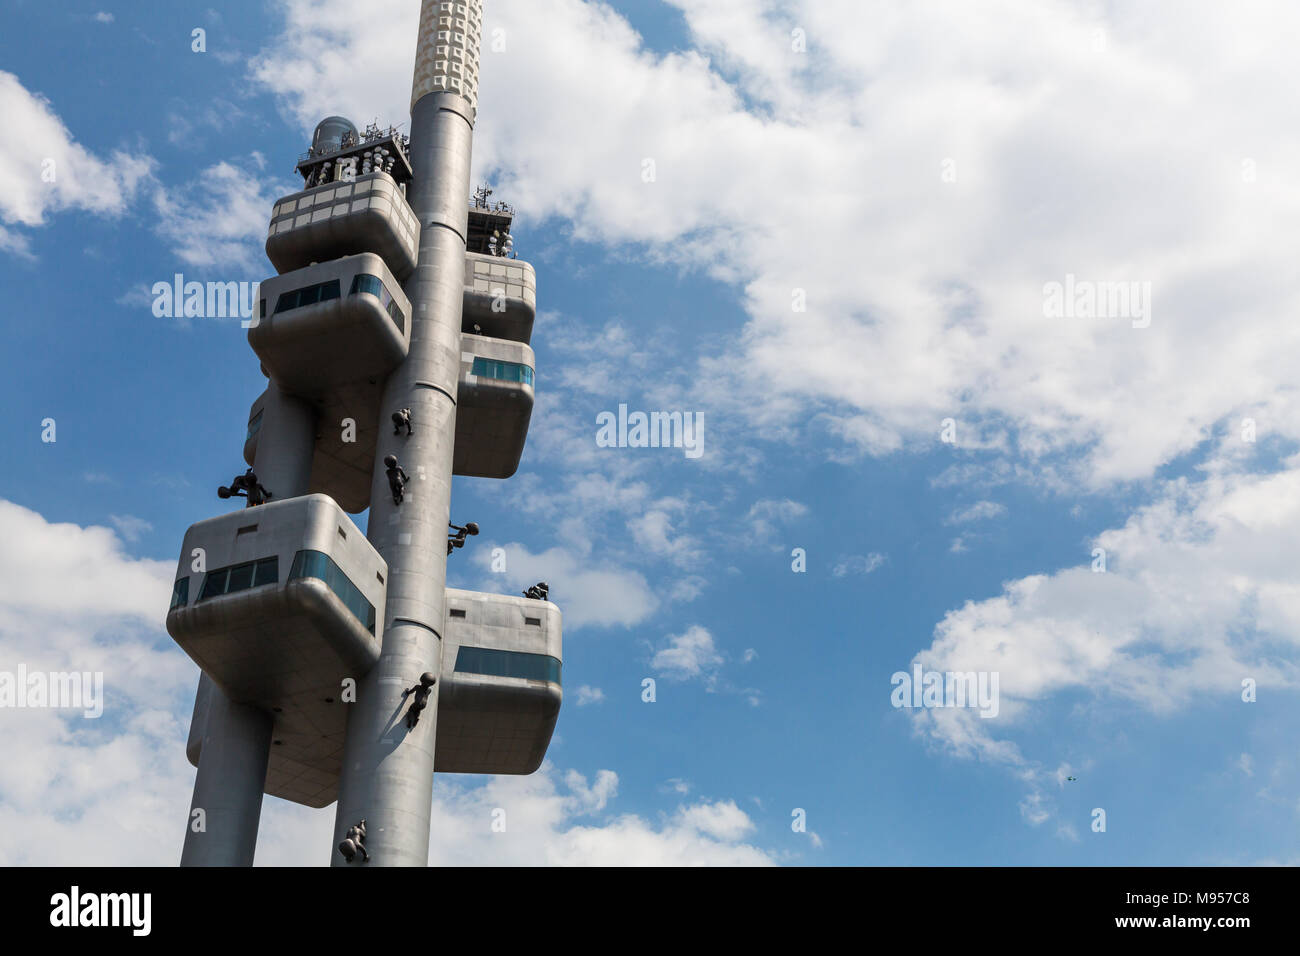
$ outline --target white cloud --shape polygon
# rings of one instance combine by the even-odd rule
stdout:
[[[175,715],[188,712],[198,669],[161,632],[175,566],[170,562],[134,559],[125,553],[120,539],[109,529],[48,522],[40,514],[0,500],[0,583],[0,643],[5,649],[5,670],[24,665],[29,672],[102,672],[105,710],[99,719],[86,719],[74,712],[49,709],[2,709],[0,719],[7,740],[5,761],[0,762],[0,832],[24,834],[9,849],[12,864],[172,865],[178,857],[193,771],[184,758],[185,722]]]
[[[626,395],[630,376],[645,377],[648,373],[650,353],[644,335],[636,335],[618,320],[610,320],[594,335],[576,328],[576,323],[566,322],[547,329],[548,339],[554,340],[557,348],[570,358],[559,370],[559,384],[567,388],[602,396]]]
[[[320,4],[304,0],[287,0],[279,5],[285,20],[284,31],[251,63],[251,73],[258,82],[281,97],[284,106],[305,132],[326,116],[338,113],[355,119],[379,115],[384,122],[405,123],[408,112],[420,5],[403,0],[370,0],[365,17],[357,18],[355,5],[337,0]]]
[[[236,104],[224,98],[217,98],[202,108],[188,102],[183,111],[174,111],[168,114],[169,133],[167,137],[169,142],[178,147],[199,149],[208,147],[208,138],[203,134],[207,129],[224,136],[226,130],[236,128],[248,121],[248,113]],[[218,51],[214,56],[221,61],[224,55]]]
[[[151,309],[156,298],[151,291],[150,285],[145,284],[129,288],[114,300],[115,304],[134,309]]]
[[[5,226],[37,227],[44,224],[49,213],[72,209],[88,211],[100,215],[121,215],[127,212],[142,182],[149,178],[156,162],[146,154],[119,149],[103,160],[75,141],[47,98],[26,89],[15,74],[0,70],[0,114],[5,117],[6,134],[0,142],[0,180],[6,184],[0,195],[0,249],[30,257],[28,237]]]
[[[0,538],[8,543],[0,552],[0,581],[4,582],[0,620],[20,625],[23,614],[38,614],[73,620],[83,614],[99,622],[119,618],[160,625],[165,615],[175,567],[174,562],[134,560],[127,557],[114,533],[108,528],[48,522],[39,514],[8,501],[0,501]]]
[[[680,810],[678,816],[681,822],[700,832],[726,842],[736,842],[755,829],[752,820],[731,800],[709,804],[699,804]]]
[[[274,201],[294,188],[267,178],[259,171],[223,161],[205,169],[196,180],[183,186],[155,188],[152,199],[159,218],[157,229],[160,235],[172,245],[174,253],[185,265],[236,271],[262,278],[267,268],[263,250],[268,219]]]
[[[52,523],[28,509],[0,500],[0,535],[9,545],[0,552],[0,642],[6,649],[6,667],[22,663],[31,671],[103,671],[107,706],[99,721],[49,709],[0,709],[7,741],[4,761],[0,761],[0,832],[23,834],[8,847],[11,865],[173,865],[178,861],[194,772],[185,759],[184,746],[197,669],[161,631],[175,563],[131,558],[111,529]],[[436,778],[431,865],[765,865],[773,861],[766,851],[741,841],[755,829],[731,801],[697,802],[656,823],[633,814],[611,815],[619,781],[613,770],[599,770],[591,781],[574,770],[559,772],[549,763],[529,777]],[[267,797],[264,805],[257,860],[260,865],[322,865],[330,860],[334,807],[316,811]],[[507,810],[507,833],[492,832],[492,810]]]
[[[599,770],[594,783],[588,786],[586,778],[576,770],[569,770],[565,776],[565,783],[581,813],[588,814],[604,810],[609,801],[617,794],[618,776],[610,770]]]
[[[129,515],[110,515],[110,521],[124,539],[129,542],[137,542],[142,535],[152,530],[153,526],[150,522],[138,517]]]
[[[605,701],[605,695],[602,689],[589,686],[590,685],[580,685],[575,692],[576,699],[575,704],[580,707],[595,703],[599,703]]]
[[[872,552],[866,555],[852,555],[841,558],[831,570],[834,577],[844,577],[850,574],[867,575],[881,567],[887,561],[887,556],[877,552]]]
[[[1032,826],[1038,826],[1051,818],[1051,812],[1047,809],[1045,799],[1040,791],[1032,791],[1020,801],[1019,808],[1023,818]]]
[[[807,505],[788,499],[762,499],[752,504],[744,520],[748,527],[748,540],[754,544],[770,544],[777,538],[778,534],[809,514]]]
[[[106,24],[114,22],[114,16],[110,13],[101,11],[94,14],[94,19],[98,22]]]
[[[675,603],[686,603],[692,601],[701,594],[708,583],[706,579],[698,575],[690,575],[675,581],[669,586],[668,595],[669,600]]]
[[[669,778],[660,789],[666,792],[673,792],[682,795],[689,793],[692,788],[690,782],[680,778]]]
[[[637,546],[647,552],[667,559],[680,566],[690,566],[702,559],[702,552],[697,539],[675,528],[675,523],[686,519],[681,517],[687,509],[687,502],[679,498],[666,498],[658,501],[647,511],[628,520],[627,525]]]
[[[847,0],[793,0],[775,21],[762,0],[696,0],[678,3],[700,51],[655,55],[611,7],[572,0],[498,0],[486,26],[506,28],[507,52],[485,54],[475,161],[518,206],[522,222],[555,216],[610,249],[698,269],[735,286],[748,321],[680,371],[682,386],[715,416],[748,421],[755,435],[785,437],[805,428],[833,460],[935,447],[943,418],[960,423],[946,484],[1040,483],[1062,493],[1152,476],[1158,467],[1227,430],[1204,481],[1164,487],[1156,501],[1096,541],[1112,554],[1112,572],[1094,576],[1085,566],[1022,578],[945,616],[923,661],[1002,672],[1002,711],[995,722],[952,710],[917,715],[920,725],[961,752],[983,754],[1033,776],[1037,765],[1001,734],[1062,690],[1082,688],[1168,712],[1204,693],[1229,694],[1243,669],[1263,684],[1294,685],[1294,663],[1266,652],[1269,640],[1291,652],[1300,615],[1293,590],[1295,465],[1278,475],[1242,475],[1256,448],[1234,439],[1242,417],[1256,419],[1262,439],[1300,438],[1300,393],[1291,388],[1300,292],[1287,224],[1300,212],[1300,192],[1285,171],[1300,165],[1300,134],[1282,124],[1300,68],[1287,37],[1300,30],[1300,9],[1181,0],[1086,9],[1059,0],[901,6]],[[306,131],[326,112],[405,118],[414,7],[391,0],[357,24],[348,3],[289,0],[286,30],[257,72]],[[1044,285],[1065,278],[1151,282],[1153,321],[1054,319],[1044,315]],[[588,428],[538,416],[540,454],[580,462],[618,493],[623,515],[656,498],[625,458],[597,463]],[[771,540],[801,517],[767,504],[749,517],[755,539]],[[590,547],[591,525],[581,520],[563,531],[574,554]],[[789,23],[807,29],[809,54],[790,56]],[[666,522],[640,528],[646,542],[672,542]],[[1025,818],[1041,820],[1044,796],[1028,797]],[[640,179],[645,157],[656,159],[657,182]],[[807,312],[792,311],[792,290],[807,294]],[[605,327],[606,345],[621,347],[616,328]]]
[[[1171,480],[1151,503],[1137,510],[1123,526],[1100,534],[1094,542],[1108,552],[1108,571],[1094,574],[1085,546],[1078,566],[1007,582],[1000,596],[970,602],[948,613],[935,629],[933,644],[915,658],[925,669],[999,673],[999,719],[986,720],[964,710],[931,711],[916,715],[923,730],[959,754],[984,756],[1031,771],[1035,765],[1010,739],[1017,728],[1039,718],[1053,695],[1082,689],[1095,701],[1119,700],[1157,714],[1171,714],[1203,699],[1239,702],[1244,678],[1252,678],[1260,688],[1300,687],[1296,634],[1300,629],[1300,593],[1294,585],[1294,568],[1300,565],[1300,457],[1274,475],[1227,474],[1211,462],[1202,481]]]
[[[959,448],[980,447],[1033,465],[1026,473],[1099,484],[1140,477],[1196,445],[1214,424],[1251,413],[1272,433],[1300,436],[1300,411],[1286,358],[1300,343],[1300,284],[1287,251],[1300,195],[1284,172],[1300,163],[1300,134],[1278,124],[1300,70],[1286,37],[1300,30],[1300,9],[1175,1],[1086,12],[1061,0],[905,7],[847,0],[795,0],[773,18],[764,0],[696,0],[679,3],[698,51],[654,55],[611,7],[574,0],[498,0],[485,26],[506,29],[507,51],[484,54],[476,170],[502,169],[497,185],[531,221],[554,215],[572,221],[574,235],[701,269],[738,287],[749,323],[681,375],[712,408],[773,433],[803,423],[825,430],[827,455],[933,447],[943,417],[964,423]],[[400,120],[406,115],[415,6],[388,0],[358,23],[348,2],[288,1],[286,29],[255,71],[305,129],[335,110]],[[1070,273],[1084,280],[1151,282],[1154,316],[1149,328],[1133,329],[1129,320],[1046,319],[1043,286]],[[790,23],[807,30],[809,53],[790,50]],[[645,157],[657,161],[657,181],[640,180]],[[807,312],[791,311],[793,289],[807,292]],[[1109,39],[1103,50],[1093,46],[1098,26]]]
[[[608,811],[617,791],[618,779],[611,771],[600,771],[592,785],[577,771],[560,772],[548,762],[534,775],[492,777],[470,783],[453,776],[436,777],[429,862],[431,866],[742,866],[771,865],[774,861],[769,853],[743,840],[754,833],[753,822],[730,801],[701,802],[681,807],[656,823],[634,814],[612,814],[599,821],[591,819]],[[269,819],[266,814],[260,835],[258,865],[290,865],[325,862],[333,821],[333,808],[307,812],[275,800],[277,813]],[[493,821],[501,819],[504,810],[505,831],[493,831]]]
[[[0,226],[0,252],[8,252],[19,258],[30,261],[35,261],[35,256],[31,253],[29,240],[24,236]]]
[[[990,519],[1006,514],[1006,507],[999,503],[985,500],[977,502],[964,509],[959,509],[953,512],[948,519],[949,524],[959,524]]]
[[[562,606],[566,633],[585,627],[631,626],[647,618],[658,603],[643,574],[614,566],[594,567],[580,556],[558,546],[535,555],[523,544],[510,543],[501,546],[505,549],[507,572],[489,576],[478,585],[481,590],[518,592],[539,581],[546,581],[550,586],[552,599]],[[491,568],[493,544],[474,549],[474,562],[484,570]]]
[[[693,625],[681,634],[668,636],[666,644],[655,652],[651,660],[651,666],[659,673],[670,678],[684,680],[702,677],[708,680],[713,680],[724,659],[715,647],[713,638],[708,630],[698,625]]]

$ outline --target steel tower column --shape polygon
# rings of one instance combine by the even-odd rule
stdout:
[[[390,566],[381,659],[359,684],[356,703],[350,705],[331,860],[336,865],[345,865],[336,848],[350,826],[365,818],[371,866],[427,865],[439,684],[435,686],[417,726],[408,732],[403,719],[410,700],[402,694],[426,672],[440,675],[446,577],[446,552],[456,421],[472,133],[475,114],[481,11],[481,0],[450,2],[423,0],[412,95],[411,160],[415,177],[407,197],[421,224],[418,268],[403,287],[413,307],[410,350],[403,364],[390,374],[385,387],[375,459],[367,538]],[[382,459],[392,453],[409,476],[403,504],[393,504]],[[401,407],[410,407],[415,431],[410,438],[393,435],[386,416]]]

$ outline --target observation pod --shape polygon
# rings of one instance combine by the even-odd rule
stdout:
[[[447,592],[434,771],[453,773],[530,774],[540,766],[551,740],[562,700],[561,677],[561,611],[548,601],[452,589]]]
[[[317,421],[341,422],[345,419],[352,419],[354,433],[345,434],[342,429],[320,428],[315,435],[311,459],[308,493],[328,494],[346,513],[357,514],[369,507],[371,484],[371,471],[375,448],[381,396],[377,385],[364,381],[337,386],[323,397],[313,400]],[[251,405],[242,456],[249,466],[255,466],[260,434],[270,391],[268,387]]]
[[[363,253],[309,266],[266,280],[261,285],[261,317],[248,331],[249,342],[269,376],[288,391],[310,398],[321,398],[338,384],[382,378],[404,360],[409,350],[411,306],[396,279],[378,254]]]
[[[535,353],[523,342],[465,333],[461,335],[462,349],[453,473],[462,476],[506,479],[516,472],[525,446],[534,403]],[[321,429],[316,437],[311,468],[310,492],[330,495],[349,513],[358,514],[370,505],[372,463],[375,453],[376,421],[382,431],[379,387],[365,379],[337,385],[327,392],[316,386],[312,395],[320,421],[337,422],[350,417],[355,423],[355,431],[346,442],[340,429]],[[265,392],[251,405],[243,452],[247,464],[254,465],[266,396]]]
[[[479,325],[481,335],[529,343],[536,315],[536,277],[534,268],[526,261],[470,252],[466,252],[465,290],[462,314],[462,330],[473,333],[475,325]]]
[[[459,476],[509,478],[517,469],[526,441],[534,400],[534,352],[528,345],[521,342],[463,333],[461,339],[462,356],[458,391],[453,473]]]
[[[332,499],[318,494],[272,502],[196,523],[186,532],[167,622],[168,633],[233,702],[260,707],[274,715],[273,741],[264,792],[310,806],[323,807],[336,798],[336,779],[320,768],[340,768],[348,705],[338,702],[345,677],[359,682],[379,658],[388,571],[385,561]],[[195,572],[196,549],[201,549],[206,570]],[[195,726],[201,726],[199,711],[203,701],[196,701]],[[191,759],[197,761],[198,749],[191,738]]]
[[[403,281],[414,271],[418,258],[419,223],[395,179],[384,171],[357,176],[354,181],[337,181],[306,189],[283,197],[275,202],[265,248],[268,257],[280,274],[300,269],[314,263],[366,252],[378,253],[396,278]]]

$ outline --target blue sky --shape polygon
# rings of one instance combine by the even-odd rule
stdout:
[[[1295,561],[1300,528],[1300,416],[1287,368],[1299,291],[1291,262],[1300,140],[1277,120],[1297,68],[1265,23],[1297,14],[1279,5],[1245,4],[1232,20],[1207,5],[1152,4],[1126,13],[1076,3],[876,4],[702,0],[698,3],[489,0],[484,36],[501,29],[506,49],[485,54],[474,172],[517,206],[516,251],[538,269],[537,408],[520,472],[508,482],[457,478],[452,513],[485,529],[451,564],[450,585],[512,592],[545,578],[565,616],[565,703],[545,770],[529,780],[436,779],[432,862],[1182,865],[1300,861]],[[273,272],[260,248],[273,199],[295,188],[292,165],[323,115],[405,124],[417,2],[384,0],[366,22],[329,32],[342,3],[252,2],[126,6],[8,1],[0,34],[0,104],[18,132],[0,152],[0,278],[7,293],[0,485],[6,585],[0,585],[0,668],[104,669],[109,706],[102,720],[0,709],[19,757],[0,773],[0,832],[28,831],[24,863],[106,862],[128,833],[132,863],[175,863],[193,774],[182,752],[197,671],[161,628],[178,548],[188,525],[229,509],[214,494],[239,469],[247,408],[265,384],[237,320],[155,318],[147,291],[157,280],[261,280]],[[1000,716],[893,709],[890,676],[923,666],[1000,673]],[[703,413],[706,453],[596,447],[596,415],[619,407]],[[1152,320],[1047,318],[1042,287],[1065,276],[1152,284]],[[259,863],[323,863],[333,816],[266,799]],[[515,808],[507,835],[488,830],[492,806]],[[488,571],[493,546],[507,548],[509,573]],[[641,701],[643,678],[657,679],[657,701]],[[1107,572],[1093,573],[1093,548],[1107,549]],[[191,51],[192,29],[206,30],[206,53]]]

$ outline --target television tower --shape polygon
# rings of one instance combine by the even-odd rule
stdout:
[[[279,274],[261,284],[260,307],[247,335],[269,382],[251,408],[243,455],[251,468],[218,494],[246,498],[246,509],[199,522],[186,532],[166,627],[202,670],[186,754],[198,768],[181,865],[252,865],[263,792],[317,808],[338,800],[331,860],[334,865],[421,866],[427,863],[433,773],[533,773],[545,755],[561,705],[561,616],[543,583],[519,597],[446,589],[447,558],[479,528],[451,522],[452,475],[509,478],[518,467],[533,407],[535,358],[529,345],[536,308],[534,269],[512,255],[512,209],[480,189],[468,205],[482,15],[482,0],[422,1],[411,104],[411,136],[372,125],[362,132],[342,116],[324,119],[297,165],[306,188],[275,202],[265,251]],[[370,509],[364,538],[348,516]]]

